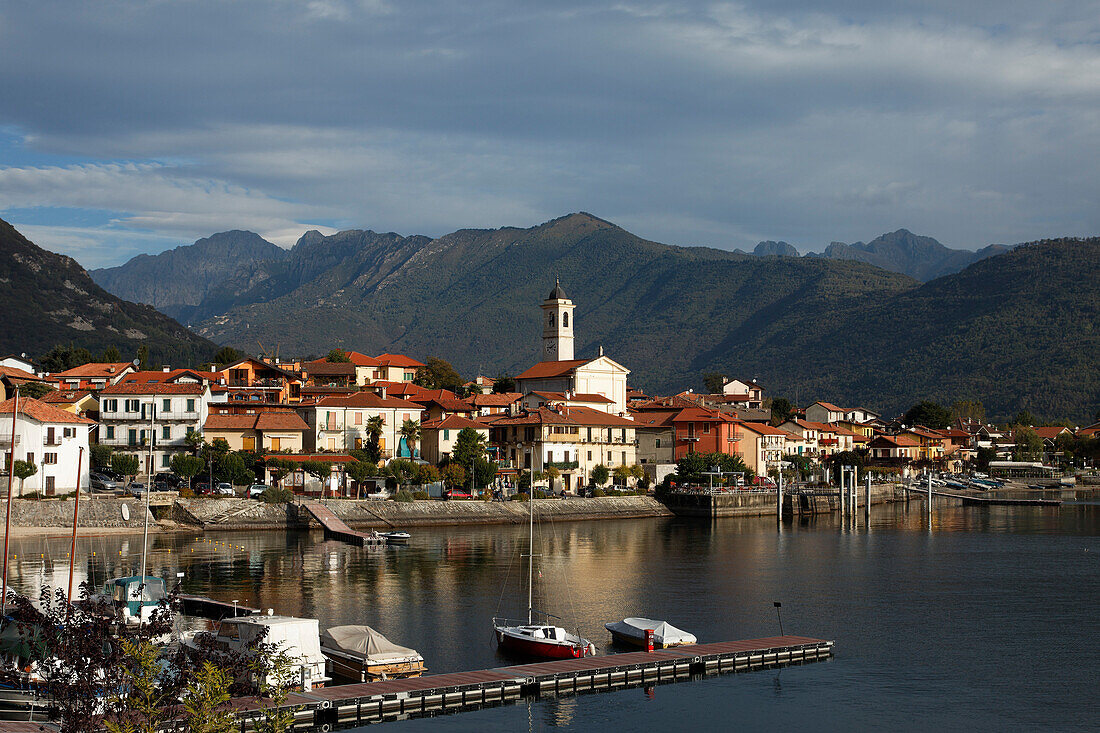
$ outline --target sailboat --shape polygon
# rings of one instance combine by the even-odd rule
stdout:
[[[501,649],[520,655],[546,659],[571,659],[595,655],[595,646],[590,641],[551,623],[535,623],[536,614],[547,621],[558,617],[533,609],[533,525],[534,505],[533,489],[529,502],[528,603],[526,623],[500,618],[493,618],[493,625],[498,644]]]

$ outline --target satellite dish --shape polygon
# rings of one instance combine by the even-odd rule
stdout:
[[[121,514],[124,521],[129,521],[130,517],[130,511],[128,505],[124,503],[121,506]]]

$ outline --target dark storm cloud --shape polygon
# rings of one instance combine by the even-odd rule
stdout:
[[[819,248],[830,239],[865,239],[902,225],[959,247],[1096,231],[1097,168],[1100,146],[1100,26],[1091,3],[926,3],[906,5],[856,2],[679,3],[330,2],[7,3],[0,14],[0,122],[44,155],[74,157],[74,164],[0,166],[0,207],[80,207],[119,212],[110,231],[145,231],[186,240],[231,227],[248,227],[288,244],[310,223],[439,234],[461,226],[525,225],[584,208],[650,237],[674,243],[745,247],[767,237]],[[88,228],[83,235],[99,244],[112,233]],[[70,227],[65,246],[80,250]]]

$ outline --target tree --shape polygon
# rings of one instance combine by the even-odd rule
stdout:
[[[1015,432],[1015,445],[1014,454],[1017,461],[1036,461],[1041,459],[1043,451],[1043,440],[1033,428],[1029,427],[1018,427]]]
[[[418,468],[416,476],[418,484],[422,485],[429,484],[433,484],[439,482],[441,477],[439,470],[434,466],[430,464],[421,464]]]
[[[465,468],[457,462],[453,462],[448,464],[441,469],[441,476],[447,486],[452,489],[462,486],[466,482],[467,473]]]
[[[107,704],[115,710],[112,719],[103,721],[108,733],[157,733],[172,717],[171,700],[157,680],[161,673],[160,652],[157,646],[147,639],[124,639],[120,642],[125,659],[120,669],[123,683]]]
[[[38,359],[43,369],[48,372],[53,373],[64,371],[92,362],[94,357],[87,349],[70,345],[66,346],[60,345],[55,346]]]
[[[418,464],[411,460],[403,458],[396,458],[387,463],[386,470],[391,477],[393,477],[399,486],[404,486],[409,484],[415,477],[418,471]]]
[[[138,363],[138,370],[145,371],[149,369],[149,350],[146,345],[142,344],[138,349],[136,353],[136,360]]]
[[[384,424],[382,416],[370,416],[366,422],[365,427],[368,438],[367,443],[363,449],[367,455],[367,459],[371,462],[377,464],[381,458],[380,439],[384,429]]]
[[[598,486],[606,484],[610,476],[610,472],[607,466],[601,463],[591,469],[589,477],[592,483]]]
[[[278,486],[287,475],[296,469],[296,464],[290,460],[278,458],[274,458],[266,460],[266,466],[270,474],[273,485]]]
[[[183,713],[182,720],[185,729],[191,733],[230,733],[237,728],[234,716],[225,707],[231,698],[229,692],[231,680],[226,671],[205,660],[193,674],[182,696]]]
[[[421,435],[421,428],[419,420],[405,419],[400,430],[400,434],[404,440],[409,451],[410,455],[416,455],[415,447]]]
[[[90,455],[90,465],[95,468],[109,468],[111,464],[111,458],[113,451],[113,447],[100,444],[93,444],[89,447]]]
[[[640,464],[635,464],[630,467],[630,477],[635,478],[635,486],[648,487],[648,478],[644,468]]]
[[[505,373],[497,375],[493,384],[492,390],[493,394],[512,393],[516,392],[516,383],[515,379]],[[1100,416],[1096,419],[1100,420]]]
[[[471,466],[471,462],[484,456],[486,448],[485,439],[477,429],[467,427],[459,431],[451,455],[452,461],[456,462],[465,467]]]
[[[495,478],[497,473],[497,464],[484,457],[479,457],[474,462],[474,482],[475,488],[484,488],[490,484]]]
[[[132,481],[139,471],[139,460],[138,456],[131,454],[126,454],[116,453],[111,456],[111,469],[116,473],[128,477]]]
[[[935,402],[927,400],[923,400],[913,405],[904,415],[902,421],[907,425],[919,425],[936,429],[944,429],[950,427],[952,419],[950,411]]]
[[[417,369],[413,383],[429,389],[445,389],[456,393],[465,382],[451,364],[445,360],[435,357],[428,357],[424,366]]]
[[[953,419],[972,420],[979,422],[984,422],[985,418],[985,408],[981,401],[975,400],[960,400],[953,403],[951,410]]]
[[[719,372],[711,372],[703,375],[703,381],[705,389],[708,394],[722,394],[724,385],[728,381],[726,375]]]
[[[19,496],[23,496],[23,491],[25,479],[37,474],[37,467],[32,463],[22,460],[15,460],[13,464],[13,470],[14,476],[19,479],[20,483]]]
[[[235,485],[246,485],[252,483],[256,480],[255,472],[247,467],[244,457],[237,453],[227,453],[220,456],[215,462],[215,478],[220,481],[226,481]]]
[[[223,346],[214,356],[214,363],[220,367],[236,362],[243,357],[243,353],[234,348],[229,346]]]
[[[188,428],[184,440],[192,454],[194,455],[198,454],[204,443],[204,438],[202,433],[197,431],[192,428]]]
[[[119,349],[114,346],[110,346],[105,349],[100,358],[100,361],[104,363],[118,363],[122,361],[122,357]]]
[[[201,458],[183,453],[172,456],[170,463],[170,467],[173,473],[186,480],[189,491],[191,487],[191,479],[204,469],[204,464]]]
[[[28,382],[20,386],[19,390],[20,396],[33,399],[40,399],[48,393],[55,391],[53,387],[43,382]]]
[[[328,352],[324,360],[329,363],[350,363],[351,359],[347,352],[339,348],[334,348]]]
[[[677,478],[683,482],[709,483],[710,477],[702,475],[716,467],[721,473],[742,473],[746,482],[751,482],[754,476],[754,472],[746,466],[742,457],[718,452],[701,454],[692,452],[686,455],[677,462]],[[720,483],[718,479],[714,483]]]
[[[373,463],[355,460],[345,466],[345,470],[347,474],[357,485],[357,498],[359,494],[358,489],[368,479],[377,476],[379,472],[377,466]]]
[[[325,481],[331,474],[331,464],[327,462],[315,460],[307,460],[297,464],[299,469],[322,482],[321,495],[324,496],[325,485]]]
[[[788,421],[795,414],[795,407],[788,399],[781,397],[771,399],[771,425],[778,426]]]
[[[1036,421],[1033,415],[1028,410],[1021,410],[1013,419],[1009,426],[1034,426]]]
[[[991,447],[979,447],[976,452],[975,457],[975,462],[978,469],[984,472],[989,472],[990,462],[997,459],[996,449]]]
[[[630,467],[625,465],[619,465],[612,468],[612,473],[615,479],[614,483],[625,487],[630,476]]]
[[[550,488],[552,491],[555,485],[561,475],[561,471],[557,467],[551,466],[546,469],[545,474],[550,483]]]

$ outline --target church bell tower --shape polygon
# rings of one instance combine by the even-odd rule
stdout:
[[[573,317],[574,305],[560,286],[560,282],[556,281],[555,286],[548,297],[540,306],[544,312],[541,359],[545,361],[566,361],[574,359],[573,333],[574,322]]]

